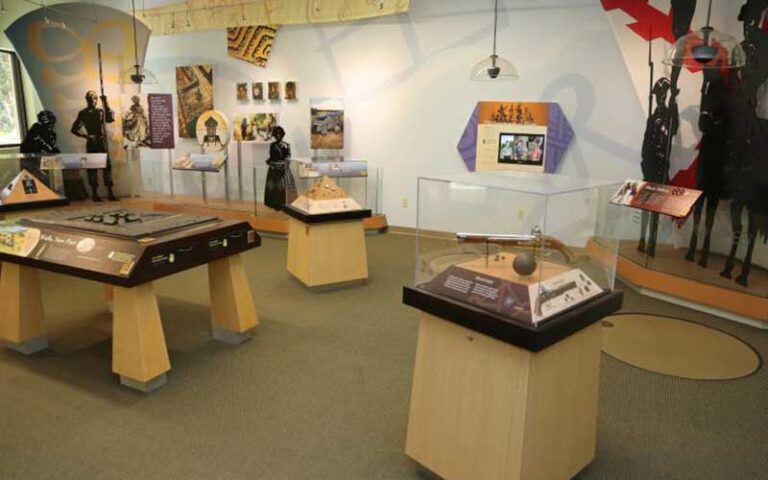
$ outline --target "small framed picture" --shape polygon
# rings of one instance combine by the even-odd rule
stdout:
[[[284,98],[287,100],[297,100],[297,85],[295,81],[287,81],[285,84],[285,94]]]
[[[280,82],[269,82],[268,85],[268,99],[271,100],[279,100],[280,98]]]
[[[253,82],[252,85],[252,99],[255,100],[264,100],[264,96],[263,83],[261,82]]]
[[[237,83],[236,88],[236,97],[238,101],[247,101],[248,99],[248,84],[246,83]]]

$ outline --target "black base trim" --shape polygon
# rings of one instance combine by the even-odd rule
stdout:
[[[6,212],[28,210],[41,209],[69,205],[70,200],[66,198],[59,198],[61,199],[38,201],[24,202],[0,205],[0,212]]]
[[[308,214],[290,205],[285,205],[283,208],[283,212],[292,217],[304,223],[311,224],[338,221],[360,219],[372,217],[372,212],[368,209],[347,211],[322,214]]]
[[[538,352],[578,332],[620,309],[623,302],[623,292],[607,292],[585,303],[538,324],[538,326],[517,323],[489,313],[483,310],[413,287],[403,287],[403,302],[424,312],[487,335],[499,340],[530,351]]]

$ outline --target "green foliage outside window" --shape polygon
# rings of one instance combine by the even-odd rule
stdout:
[[[5,145],[17,145],[21,143],[22,139],[22,122],[18,100],[20,86],[17,83],[18,77],[12,52],[0,51],[0,146]]]

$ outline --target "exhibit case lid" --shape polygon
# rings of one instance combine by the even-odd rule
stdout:
[[[620,182],[571,177],[562,175],[513,172],[494,173],[483,172],[422,177],[418,179],[417,234],[414,284],[406,289],[405,299],[408,304],[435,314],[435,306],[441,302],[483,321],[533,331],[545,328],[547,324],[560,325],[576,311],[592,311],[591,318],[596,319],[618,308],[613,294],[616,266],[616,243],[613,230],[621,215],[620,207],[609,202]],[[597,315],[590,305],[601,305]],[[599,238],[600,249],[594,246]]]

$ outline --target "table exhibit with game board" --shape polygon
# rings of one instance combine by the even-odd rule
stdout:
[[[117,208],[60,210],[46,215],[0,222],[0,304],[5,305],[0,314],[0,339],[5,340],[8,347],[25,354],[31,354],[48,347],[42,304],[43,291],[36,270],[44,270],[103,283],[113,303],[113,337],[112,368],[124,385],[144,391],[152,391],[165,383],[170,364],[153,281],[202,265],[208,265],[213,338],[230,343],[239,343],[249,338],[248,333],[260,322],[247,280],[240,253],[260,246],[262,240],[247,222],[228,221],[208,216],[197,216]]]

